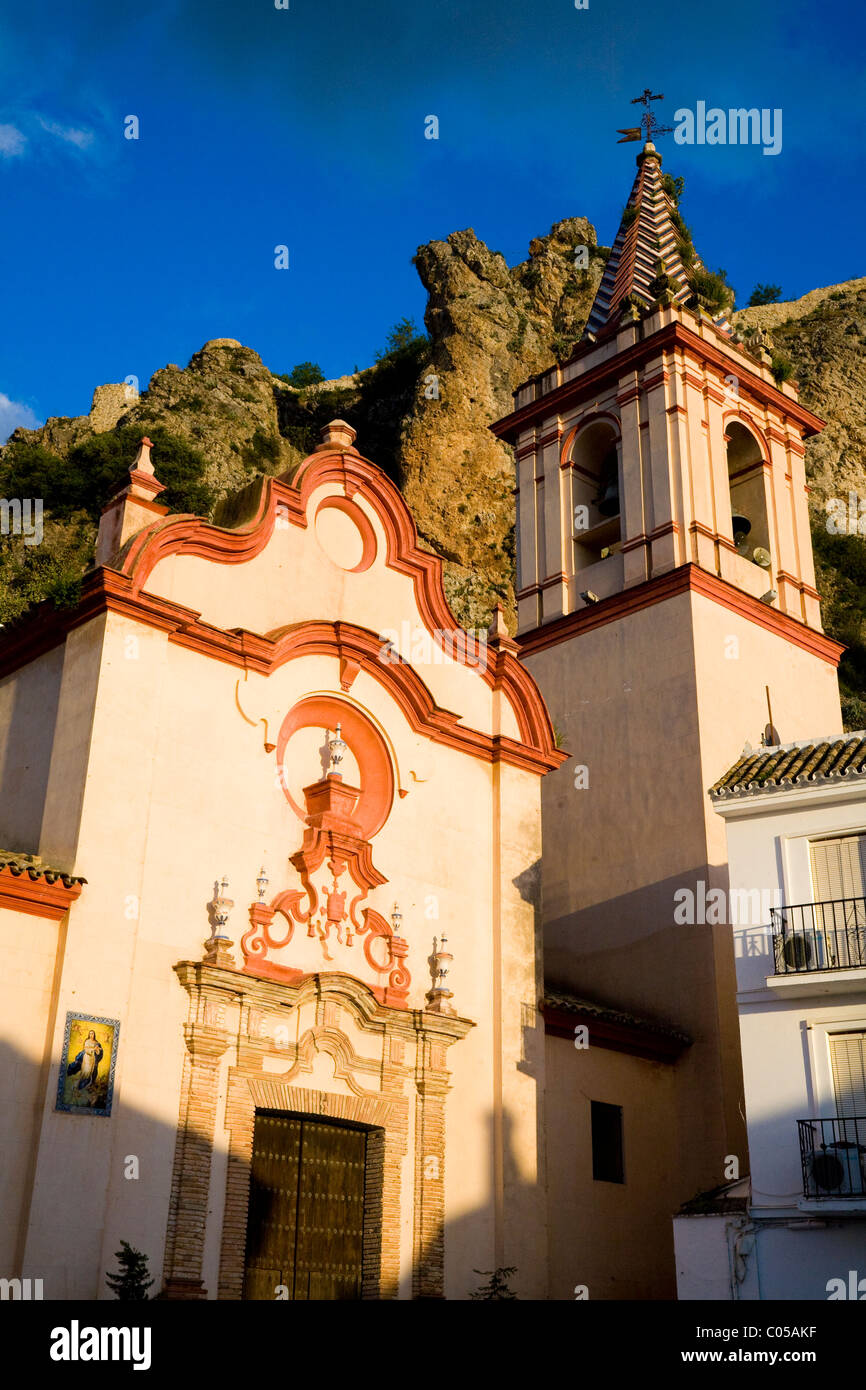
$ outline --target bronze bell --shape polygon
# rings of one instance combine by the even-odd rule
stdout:
[[[620,503],[618,482],[614,479],[609,482],[600,496],[597,500],[596,504],[600,513],[605,516],[613,516],[618,514],[620,510]]]
[[[749,519],[743,515],[736,513],[732,513],[732,527],[734,540],[737,545],[748,535],[751,530],[751,523]]]

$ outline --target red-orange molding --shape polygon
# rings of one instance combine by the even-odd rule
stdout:
[[[360,492],[375,511],[386,536],[385,564],[410,578],[422,620],[436,642],[443,633],[456,660],[469,652],[473,668],[492,690],[502,690],[514,709],[520,740],[496,739],[462,727],[455,733],[458,716],[440,710],[425,720],[425,732],[489,760],[501,759],[543,772],[559,765],[566,757],[556,748],[552,724],[538,687],[513,653],[492,643],[487,646],[485,665],[478,664],[472,641],[458,624],[444,596],[441,559],[421,549],[413,519],[398,489],[376,465],[357,454],[338,452],[314,453],[300,465],[292,485],[280,479],[265,479],[255,516],[246,526],[227,531],[194,516],[178,515],[162,518],[135,535],[121,556],[119,570],[100,568],[86,576],[78,608],[60,613],[45,603],[24,623],[0,634],[0,677],[64,641],[66,631],[109,609],[169,632],[171,640],[209,656],[266,673],[274,665],[274,640],[240,629],[229,631],[201,621],[200,614],[146,591],[143,586],[157,564],[172,554],[194,555],[218,563],[245,563],[261,553],[273,533],[278,507],[290,523],[305,528],[311,493],[326,484],[341,484],[347,497]],[[333,632],[327,650],[351,657],[333,635],[338,630],[348,633],[347,624],[301,624]],[[370,640],[380,650],[380,640],[369,633],[364,650],[370,670]],[[433,705],[428,691],[418,708]],[[379,679],[385,667],[377,661]]]
[[[266,479],[255,517],[248,526],[232,531],[217,528],[199,518],[184,516],[170,518],[145,529],[134,538],[122,561],[122,572],[131,578],[136,595],[158,561],[173,553],[198,555],[218,563],[239,563],[250,559],[263,550],[274,529],[277,506],[282,506],[292,523],[306,527],[310,495],[325,484],[341,484],[348,497],[360,492],[375,511],[386,535],[386,566],[411,578],[421,618],[435,641],[438,633],[447,634],[457,660],[469,639],[457,622],[444,596],[441,559],[420,548],[413,518],[399,490],[375,464],[356,453],[335,451],[311,454],[300,466],[291,485],[279,479]],[[488,649],[487,666],[477,671],[492,689],[502,689],[513,705],[522,741],[560,763],[549,715],[535,683],[511,653]]]
[[[384,686],[400,706],[413,729],[424,736],[487,762],[504,762],[542,774],[560,765],[569,756],[557,748],[546,707],[531,675],[511,652],[488,643],[485,669],[478,672],[491,687],[506,689],[516,713],[522,738],[494,737],[461,724],[459,715],[437,705],[429,689],[411,665],[400,660],[382,661],[383,639],[370,630],[341,622],[308,622],[264,636],[241,629],[228,631],[203,622],[195,611],[142,591],[135,596],[131,578],[103,568],[87,577],[78,609],[62,613],[45,603],[31,620],[0,637],[0,679],[63,642],[71,629],[109,610],[169,633],[169,641],[213,659],[267,675],[289,660],[309,654],[327,654],[356,664]]]
[[[706,597],[837,667],[845,647],[786,614],[766,605],[727,582],[692,563],[689,563],[522,634],[517,639],[524,658],[607,624],[684,593],[693,592]]]
[[[661,1032],[638,1023],[599,1018],[593,1011],[585,1011],[575,1008],[565,1010],[542,1001],[541,1012],[545,1022],[545,1034],[575,1040],[577,1026],[586,1026],[590,1045],[626,1053],[650,1060],[673,1063],[690,1044],[686,1037]]]
[[[43,872],[33,878],[27,868],[17,872],[8,864],[0,867],[0,907],[56,921],[60,920],[80,894],[84,880],[72,879],[66,884],[60,876],[50,883]]]

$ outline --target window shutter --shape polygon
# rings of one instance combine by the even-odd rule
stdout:
[[[858,898],[866,896],[863,885],[866,880],[866,836],[850,836],[842,838],[814,841],[810,844],[814,902],[827,902],[842,898]]]
[[[866,1118],[866,1031],[847,1035],[830,1036],[831,1059],[838,1117],[842,1118],[858,1116]]]

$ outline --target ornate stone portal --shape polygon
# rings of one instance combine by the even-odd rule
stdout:
[[[185,1059],[166,1244],[165,1297],[204,1299],[203,1262],[210,1196],[212,1157],[218,1121],[230,1134],[217,1297],[240,1300],[242,1293],[255,1110],[276,1110],[361,1123],[377,1134],[368,1163],[362,1298],[396,1298],[400,1275],[401,1212],[410,1200],[413,1211],[413,1297],[443,1297],[445,1130],[445,1102],[448,1090],[447,1049],[473,1026],[469,1021],[425,1010],[398,1009],[378,1002],[369,986],[346,975],[322,973],[288,985],[200,962],[181,962],[174,968],[189,997]],[[414,1105],[414,1191],[404,1193],[400,1169],[408,1150],[412,1101]],[[311,1077],[321,1056],[329,1058],[338,1092],[317,1088]],[[218,1114],[221,1085],[226,1087],[225,1115]]]

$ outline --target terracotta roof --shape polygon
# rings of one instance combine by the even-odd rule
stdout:
[[[564,1012],[591,1016],[601,1022],[619,1024],[657,1034],[688,1046],[693,1041],[688,1034],[670,1025],[647,1019],[577,996],[569,992],[553,989],[546,986],[544,995],[541,1003],[543,1008],[553,1009]]]
[[[48,865],[39,856],[0,850],[0,872],[7,870],[16,877],[26,873],[32,881],[43,879],[51,885],[59,880],[67,887],[86,884],[87,880],[80,876],[71,875],[60,869]]]
[[[704,1215],[723,1215],[748,1211],[751,1193],[750,1178],[744,1177],[722,1185],[714,1189],[698,1194],[680,1207],[677,1215],[697,1216]]]
[[[782,790],[793,786],[812,785],[836,785],[841,778],[855,779],[866,776],[866,730],[822,739],[748,751],[709,789],[709,795],[716,801],[731,797]]]

